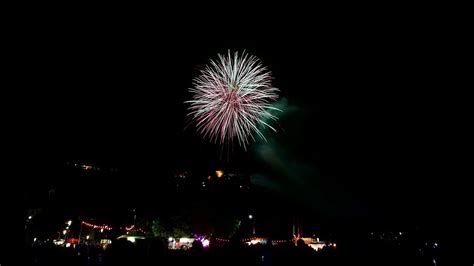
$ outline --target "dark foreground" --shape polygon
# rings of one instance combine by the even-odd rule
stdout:
[[[304,263],[310,263],[310,265],[442,265],[439,255],[427,252],[419,252],[405,247],[374,244],[369,246],[364,244],[347,249],[343,247],[333,248],[326,248],[316,251],[304,244],[295,245],[291,244],[275,246],[263,245],[247,246],[236,244],[219,247],[212,247],[205,249],[197,245],[188,250],[168,250],[165,245],[158,241],[139,245],[133,244],[127,241],[117,241],[104,250],[89,246],[74,249],[47,245],[26,248],[25,265],[129,265],[258,265],[286,265]]]

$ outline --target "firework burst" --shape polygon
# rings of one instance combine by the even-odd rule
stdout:
[[[210,62],[193,81],[193,87],[188,90],[193,94],[193,99],[186,102],[190,105],[188,114],[196,124],[197,130],[202,136],[222,145],[232,144],[235,137],[240,145],[246,149],[250,139],[255,140],[255,134],[266,141],[265,137],[261,130],[262,126],[277,132],[268,122],[278,118],[270,112],[274,110],[281,111],[270,105],[278,99],[278,89],[273,87],[271,83],[272,79],[271,74],[260,62],[256,57],[244,53],[240,54],[236,52],[232,57],[230,50],[227,55],[219,55],[219,60]]]

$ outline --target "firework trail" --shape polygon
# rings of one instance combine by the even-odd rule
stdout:
[[[193,87],[188,90],[193,94],[192,100],[185,102],[189,104],[189,114],[196,125],[197,131],[205,138],[209,138],[212,142],[222,144],[232,144],[234,137],[245,150],[251,138],[255,142],[254,134],[266,141],[265,137],[259,128],[266,127],[276,132],[275,128],[271,126],[268,122],[278,118],[271,114],[271,110],[282,111],[270,105],[278,99],[278,89],[273,87],[271,83],[272,79],[271,74],[260,62],[256,57],[244,53],[240,54],[237,52],[232,56],[229,50],[227,56],[218,54],[219,60],[210,62],[193,81]]]

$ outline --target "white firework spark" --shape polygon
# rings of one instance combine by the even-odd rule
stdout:
[[[278,119],[269,111],[273,110],[282,111],[270,105],[278,98],[278,89],[273,87],[271,83],[272,79],[271,74],[260,62],[256,57],[249,55],[244,52],[240,55],[237,51],[232,57],[230,50],[227,55],[218,55],[219,60],[210,62],[193,81],[193,88],[188,89],[193,95],[193,99],[189,101],[189,114],[196,123],[197,131],[205,138],[209,138],[213,143],[231,144],[234,137],[238,140],[239,145],[246,149],[250,138],[255,141],[254,134],[256,134],[266,141],[265,137],[259,128],[262,126],[267,127],[276,132],[275,128],[270,125],[265,121]]]

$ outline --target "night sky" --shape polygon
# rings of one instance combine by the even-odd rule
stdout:
[[[34,151],[30,157],[36,164],[54,167],[69,161],[78,161],[115,168],[128,173],[137,173],[133,178],[138,182],[161,177],[177,169],[188,168],[203,170],[224,167],[255,173],[265,172],[267,167],[254,150],[247,152],[237,148],[228,159],[223,158],[219,147],[201,140],[192,126],[184,130],[187,122],[185,101],[191,97],[187,90],[200,67],[227,50],[245,50],[261,59],[275,77],[274,85],[281,90],[280,97],[296,109],[292,113],[284,114],[277,135],[273,136],[296,165],[311,168],[303,178],[317,180],[304,193],[314,194],[322,214],[417,224],[435,220],[437,226],[457,215],[448,203],[455,202],[442,196],[453,187],[455,178],[447,165],[451,157],[446,151],[446,144],[439,141],[446,126],[439,121],[447,114],[445,102],[432,98],[430,92],[447,84],[449,78],[443,75],[444,55],[440,55],[438,37],[420,28],[411,28],[405,31],[383,26],[360,27],[347,25],[328,27],[323,24],[304,35],[281,33],[256,39],[248,38],[204,36],[197,38],[183,34],[168,35],[158,29],[79,26],[32,27],[20,48],[24,50],[24,61],[30,75],[23,77],[31,92],[27,105],[32,109],[27,116],[29,133],[28,142]],[[46,183],[68,185],[72,181],[46,175],[48,170],[43,169],[44,179],[31,178],[31,184]]]

